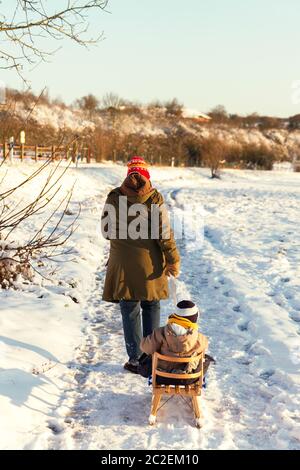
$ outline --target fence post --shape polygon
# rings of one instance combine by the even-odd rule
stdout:
[[[9,158],[11,162],[13,162],[14,156],[14,137],[12,136],[9,140]]]
[[[75,139],[73,146],[72,158],[72,162],[74,163],[76,162],[76,158],[78,153],[78,144],[76,140]]]
[[[20,154],[21,160],[22,162],[24,158],[24,144],[21,144],[21,150],[20,148],[21,152]]]
[[[4,145],[4,149],[5,159],[9,158],[8,157],[9,151],[7,142],[5,140]]]
[[[87,148],[87,163],[91,163],[91,150],[89,145]]]
[[[52,146],[51,155],[51,159],[54,160],[55,159],[55,155],[56,147],[54,146]]]
[[[39,160],[38,159],[38,147],[39,146],[35,145],[35,161]]]

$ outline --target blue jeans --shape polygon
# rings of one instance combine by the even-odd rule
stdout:
[[[160,326],[160,301],[129,301],[121,300],[120,303],[126,349],[130,360],[138,360],[142,353],[140,349],[140,344],[142,337],[146,337],[152,333],[154,329]],[[142,308],[142,316],[140,313],[140,308]]]

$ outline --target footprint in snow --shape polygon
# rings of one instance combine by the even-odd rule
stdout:
[[[241,358],[236,359],[236,361],[238,364],[245,365],[247,366],[251,364],[252,360],[249,358],[243,357],[239,357]]]
[[[241,307],[238,305],[233,307],[233,311],[237,312],[241,312]]]
[[[249,323],[249,321],[246,321],[246,322],[239,324],[238,327],[240,331],[248,331]]]
[[[269,370],[267,370],[259,374],[259,377],[265,381],[268,382],[270,378],[274,375],[275,371],[276,370],[271,369]]]
[[[250,342],[245,345],[243,349],[244,349],[245,352],[250,353],[253,351],[253,347],[255,346],[256,342],[254,341],[252,342]]]
[[[296,313],[292,313],[291,315],[290,313],[290,317],[294,322],[299,323],[300,323],[300,315]]]
[[[291,293],[288,292],[284,293],[285,298],[288,300],[292,300],[294,297],[295,296]]]
[[[64,429],[64,427],[56,421],[52,420],[48,422],[48,428],[56,435],[62,433]]]
[[[97,318],[92,320],[92,323],[95,324],[99,323],[103,323],[105,320],[102,316],[101,318]]]
[[[277,294],[274,292],[270,292],[266,294],[270,297],[273,297]]]
[[[295,299],[292,303],[291,301],[291,307],[295,310],[299,312],[300,310],[300,301],[298,298],[296,301]]]

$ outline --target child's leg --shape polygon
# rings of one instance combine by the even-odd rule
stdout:
[[[158,301],[141,301],[142,311],[143,333],[144,338],[152,333],[154,329],[159,328],[160,324],[160,302]]]
[[[140,302],[132,301],[124,301],[120,301],[120,306],[122,317],[125,344],[128,356],[130,361],[138,360],[142,353],[139,346],[141,341],[142,334],[141,327],[140,306]]]

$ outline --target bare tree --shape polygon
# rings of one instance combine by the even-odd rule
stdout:
[[[216,138],[210,138],[212,139],[207,139],[202,142],[201,148],[202,158],[205,164],[210,168],[211,172],[211,178],[220,178],[220,174],[219,172],[221,164],[223,163],[226,157],[226,151],[227,149],[224,143],[220,139]]]
[[[74,214],[69,209],[73,188],[61,198],[47,216],[41,218],[45,208],[53,201],[60,192],[62,185],[62,179],[69,166],[61,167],[61,161],[53,167],[49,159],[22,181],[14,186],[1,191],[7,172],[3,176],[0,182],[0,287],[7,288],[13,285],[19,276],[26,280],[32,281],[34,271],[38,270],[31,261],[37,257],[37,266],[41,265],[41,260],[45,258],[52,259],[56,256],[69,253],[63,247],[76,228],[76,222],[80,213],[80,209],[67,224],[63,224],[64,218]],[[23,201],[18,199],[19,190],[26,185],[45,173],[46,169],[50,170],[37,195],[28,203],[23,204]],[[41,217],[40,227],[28,237],[27,241],[19,242],[15,238],[16,229],[34,215]],[[62,251],[57,252],[58,248]]]
[[[125,104],[125,101],[118,95],[112,92],[109,92],[104,95],[102,99],[102,103],[104,108],[109,109],[109,108],[118,109],[123,105]]]
[[[47,60],[56,50],[44,49],[45,40],[56,43],[56,42],[66,38],[82,46],[86,46],[97,42],[102,36],[103,32],[96,39],[87,35],[89,27],[88,22],[88,15],[97,11],[106,9],[108,0],[60,0],[60,8],[53,2],[42,0],[10,0],[9,11],[0,13],[0,38],[1,42],[0,55],[0,68],[5,69],[16,69],[24,80],[23,71],[25,64],[33,65],[41,61]]]
[[[172,116],[179,117],[182,115],[183,108],[183,104],[179,103],[177,99],[175,98],[172,99],[172,100],[165,103],[166,113]]]
[[[218,123],[222,123],[228,120],[228,116],[229,117],[225,107],[222,105],[218,105],[213,108],[212,108],[208,114],[211,118],[212,117],[214,122]]]
[[[99,101],[93,94],[89,94],[77,100],[76,104],[79,108],[88,113],[90,117],[97,111],[99,105]]]

